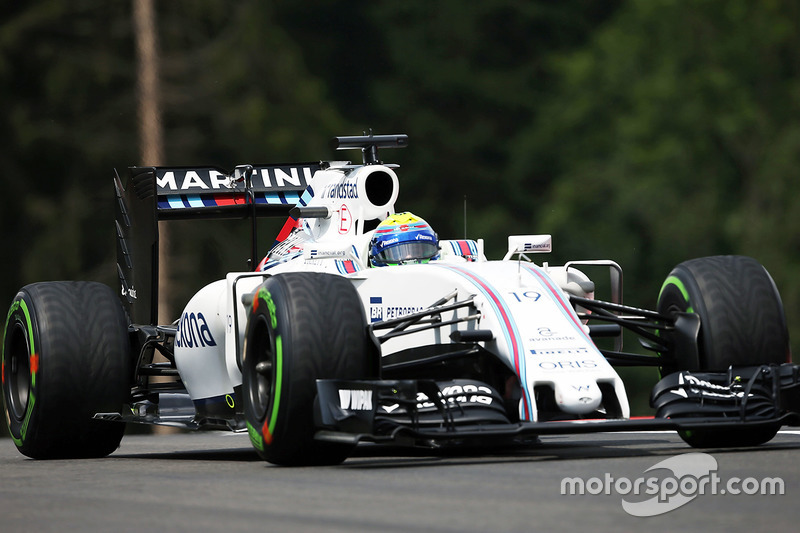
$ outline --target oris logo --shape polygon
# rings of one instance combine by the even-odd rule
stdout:
[[[543,361],[538,364],[539,368],[546,370],[580,369],[593,369],[598,367],[597,362],[590,360],[564,360],[560,361]]]

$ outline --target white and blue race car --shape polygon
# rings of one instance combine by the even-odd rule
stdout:
[[[262,458],[277,465],[332,464],[344,461],[360,441],[430,448],[490,445],[529,445],[543,434],[673,428],[693,447],[757,445],[770,440],[782,425],[800,423],[800,366],[792,365],[785,317],[778,290],[766,270],[754,259],[738,256],[705,257],[680,263],[665,279],[654,311],[622,304],[622,268],[610,260],[573,261],[561,266],[533,263],[530,256],[551,251],[550,235],[511,235],[503,259],[487,260],[482,240],[441,240],[422,218],[395,209],[399,186],[396,167],[379,161],[378,149],[406,146],[406,135],[370,135],[335,138],[335,148],[362,150],[362,165],[341,161],[287,165],[242,165],[229,173],[216,168],[136,167],[115,176],[118,290],[91,282],[44,282],[23,287],[13,300],[5,324],[2,358],[2,384],[7,426],[19,451],[32,458],[105,456],[119,447],[127,422],[246,431]],[[196,292],[174,324],[158,324],[158,221],[199,218],[249,218],[252,222],[252,265],[258,261],[257,218],[288,215],[287,222],[270,251],[254,270],[231,273]],[[663,377],[651,391],[655,417],[631,419],[627,390],[615,366],[659,366]],[[622,351],[622,329],[637,334],[643,353]],[[609,296],[601,300],[586,271],[600,271]]]

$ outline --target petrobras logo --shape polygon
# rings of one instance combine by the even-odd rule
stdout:
[[[383,320],[383,316],[382,297],[370,297],[370,322],[378,322]]]
[[[398,318],[425,310],[423,306],[403,305],[385,305],[381,296],[376,297],[374,296],[369,298],[369,318],[370,322],[377,322],[385,320]]]
[[[404,316],[419,312],[425,309],[421,306],[384,306],[384,315],[386,319],[400,318]]]

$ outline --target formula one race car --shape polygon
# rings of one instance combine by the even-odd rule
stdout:
[[[127,422],[246,431],[262,458],[276,464],[334,464],[345,460],[359,441],[431,448],[489,445],[526,445],[545,434],[648,429],[675,429],[692,447],[756,445],[770,440],[782,425],[800,423],[800,367],[791,364],[787,326],[779,293],[768,272],[755,260],[735,255],[689,260],[672,269],[662,287],[655,311],[622,304],[622,269],[612,261],[573,261],[561,266],[535,265],[528,256],[551,251],[550,235],[511,235],[502,260],[486,260],[482,240],[440,240],[423,218],[394,210],[399,188],[395,167],[379,161],[378,149],[406,146],[406,135],[370,135],[335,138],[335,149],[361,149],[364,164],[337,161],[289,165],[242,165],[230,173],[214,168],[132,168],[115,176],[118,290],[96,283],[56,282],[29,284],[16,295],[6,318],[2,357],[2,387],[9,432],[21,453],[34,458],[105,456],[118,448]],[[269,255],[249,272],[233,272],[197,292],[173,324],[158,324],[158,221],[195,218],[249,218],[252,222],[252,265],[257,263],[257,217],[289,216]],[[632,420],[625,387],[614,366],[659,366],[663,377],[651,391],[655,417]],[[643,353],[622,352],[622,329],[638,335]],[[584,271],[599,271],[610,296],[596,299],[597,286]]]

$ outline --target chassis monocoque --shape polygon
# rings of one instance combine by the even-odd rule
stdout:
[[[780,296],[768,272],[755,260],[740,256],[705,257],[680,263],[665,279],[654,311],[622,304],[622,269],[612,261],[573,261],[562,266],[536,265],[529,256],[551,250],[549,235],[512,235],[502,260],[486,260],[481,240],[441,240],[439,257],[429,263],[369,268],[369,244],[376,224],[394,212],[399,187],[395,167],[378,160],[378,148],[406,146],[404,134],[335,138],[337,149],[362,149],[362,165],[339,161],[288,165],[242,165],[229,174],[216,168],[136,167],[115,175],[118,290],[87,282],[46,282],[24,286],[11,303],[3,335],[2,377],[5,414],[14,443],[23,454],[36,458],[105,456],[119,447],[126,422],[246,431],[261,457],[278,465],[341,463],[360,441],[426,447],[529,444],[542,434],[673,428],[693,447],[757,445],[770,440],[783,424],[798,424],[800,367],[791,364],[787,328]],[[254,270],[231,273],[197,292],[174,323],[158,325],[158,221],[197,218],[251,218],[253,262],[257,261],[257,217],[288,215],[287,223],[265,259]],[[631,419],[625,386],[614,367],[634,365],[659,366],[663,377],[652,389],[653,418]],[[608,270],[608,299],[595,298],[595,284],[584,271]],[[643,353],[622,352],[622,329],[638,334]]]

